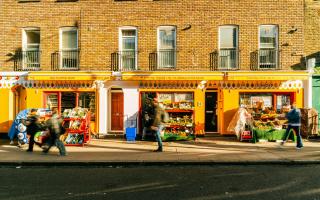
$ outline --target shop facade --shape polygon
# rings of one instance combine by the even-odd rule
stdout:
[[[145,119],[144,118],[147,101],[153,97],[157,97],[160,103],[163,104],[170,116],[172,127],[185,126],[183,129],[171,129],[167,132],[184,132],[192,127],[193,134],[202,135],[213,133],[226,134],[235,134],[227,131],[227,127],[238,108],[242,106],[249,107],[254,107],[258,102],[263,101],[264,106],[279,112],[283,106],[291,104],[295,102],[298,107],[304,107],[304,83],[308,78],[308,74],[304,72],[210,72],[204,73],[196,72],[190,73],[174,72],[176,73],[161,72],[149,74],[145,73],[136,74],[128,72],[124,72],[116,78],[119,80],[109,81],[103,84],[105,96],[100,102],[109,102],[101,113],[100,119],[105,119],[106,126],[102,132],[109,133],[123,133],[126,127],[135,126],[138,134],[142,134]],[[119,102],[113,98],[123,98],[123,110],[117,111],[113,102]],[[117,115],[123,123],[115,129],[114,119]],[[124,93],[119,97],[114,97],[114,93]],[[185,132],[181,134],[185,137]],[[100,124],[104,123],[100,120]]]
[[[110,133],[119,134],[125,133],[125,129],[129,127],[137,127],[137,134],[142,134],[143,126],[143,114],[146,104],[145,98],[158,97],[163,105],[164,102],[171,110],[171,115],[175,115],[175,120],[184,116],[188,116],[186,120],[190,124],[187,126],[192,126],[193,131],[203,135],[205,129],[200,127],[204,125],[204,95],[205,91],[201,83],[204,79],[209,80],[223,80],[223,73],[218,72],[208,75],[203,73],[196,76],[192,73],[181,73],[177,72],[173,73],[149,73],[151,72],[139,73],[124,72],[120,74],[113,74],[112,80],[101,82],[98,90],[101,95],[99,97],[99,102],[105,102],[105,104],[100,104],[100,123],[99,130],[101,134],[106,134]],[[173,102],[177,107],[173,109]]]
[[[235,134],[227,131],[227,127],[238,108],[242,106],[253,107],[262,101],[265,107],[278,111],[285,105],[294,102],[301,108],[305,106],[304,86],[308,79],[308,74],[304,72],[188,72],[128,72],[116,73],[98,72],[94,73],[78,72],[30,72],[18,74],[3,75],[0,81],[2,94],[0,100],[7,108],[1,118],[3,126],[1,132],[6,132],[18,111],[27,108],[44,108],[57,109],[61,112],[74,107],[82,107],[91,110],[92,132],[104,135],[112,133],[117,134],[124,134],[127,127],[137,127],[137,134],[141,134],[144,127],[144,115],[147,98],[157,97],[166,108],[170,115],[171,124],[173,128],[168,130],[169,134],[182,132],[182,137],[191,132],[198,136],[212,133],[227,134]]]
[[[97,80],[104,81],[110,78],[110,74],[103,72],[90,73],[82,72],[25,72],[23,73],[12,73],[8,74],[2,73],[0,82],[1,86],[1,95],[0,100],[4,108],[3,114],[0,119],[2,124],[0,132],[7,132],[11,124],[18,112],[27,108],[40,108],[57,109],[61,114],[67,109],[72,109],[76,107],[84,108],[90,111],[91,117],[90,116],[91,123],[90,125],[92,133],[99,133],[99,93],[97,90]]]

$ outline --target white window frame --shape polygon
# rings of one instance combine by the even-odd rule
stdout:
[[[279,62],[279,46],[278,48],[279,40],[279,26],[275,24],[261,24],[260,26],[259,24],[258,33],[258,50],[260,51],[262,49],[270,49],[270,50],[274,49],[276,52],[276,59],[275,68],[278,68]],[[261,48],[261,37],[260,32],[262,27],[275,27],[276,29],[276,30],[275,47],[273,48]],[[260,53],[258,56],[258,68],[260,68]],[[272,67],[271,69],[273,69]]]
[[[239,38],[238,40],[239,34],[239,26],[235,25],[223,25],[219,26],[219,35],[218,44],[218,48],[221,49],[221,28],[236,28],[236,46],[234,47],[227,47],[225,48],[232,49],[238,49],[239,43]]]
[[[134,49],[135,53],[135,69],[137,69],[138,62],[138,58],[137,54],[138,50],[137,51],[138,47],[138,32],[137,27],[131,26],[123,26],[125,27],[120,27],[119,30],[119,49],[121,53],[123,51],[122,40],[123,39],[122,35],[122,31],[125,30],[134,30],[136,34],[135,34],[134,38],[135,36],[135,51]],[[122,63],[121,56],[119,56],[119,59],[120,69],[122,69]]]
[[[25,68],[23,69],[28,68],[27,63],[25,59],[26,59],[26,55],[24,54],[27,50],[28,52],[28,41],[27,32],[30,31],[39,31],[39,33],[41,34],[40,30],[40,28],[38,27],[26,27],[28,28],[23,28],[22,31],[22,67]],[[39,50],[38,60],[40,66],[40,57],[41,41],[41,36],[42,35],[40,35],[39,47],[38,52]]]
[[[79,50],[79,32],[78,27],[62,27],[60,28],[59,29],[59,50],[60,54],[59,67],[62,68],[63,68],[63,60],[62,51],[67,50]],[[63,49],[62,47],[62,43],[63,39],[62,38],[63,32],[68,31],[74,31],[75,29],[77,33],[77,37],[76,39],[77,43],[76,43],[77,48],[73,48]],[[76,67],[79,68],[79,66]],[[78,62],[79,64],[79,59]]]
[[[275,27],[276,29],[276,43],[274,49],[279,50],[278,49],[279,37],[279,29],[278,25],[272,24],[262,24],[264,25],[259,25],[258,32],[258,48],[261,49],[261,40],[259,39],[261,39],[260,35],[261,37],[260,33],[261,27]],[[266,48],[268,49],[272,49],[274,48]]]
[[[224,49],[235,50],[236,56],[236,66],[235,66],[236,68],[239,67],[239,60],[238,51],[237,51],[239,48],[239,26],[237,25],[221,25],[220,27],[219,25],[218,32],[218,41],[219,57],[219,62],[218,64],[220,68],[220,58],[221,42],[221,29],[224,28],[236,28],[236,37],[235,35],[236,42],[235,47],[226,47],[222,49]]]
[[[166,26],[159,26],[157,29],[157,52],[160,52],[160,50],[166,50],[164,49],[160,49],[160,31],[162,30],[171,29],[169,30],[174,30],[175,36],[175,41],[173,51],[174,49],[174,64],[173,68],[176,68],[177,57],[176,53],[177,45],[177,27],[173,25],[170,25]],[[159,55],[158,57],[157,64],[159,67],[159,61],[160,63]],[[163,67],[163,66],[160,68],[171,68],[169,67]]]
[[[27,38],[27,32],[30,31],[39,31],[40,33],[40,28],[36,27],[30,27],[28,28],[23,28],[22,31],[23,29],[22,34],[22,50],[26,50],[28,49],[27,47],[28,43]],[[39,43],[39,49],[40,51],[41,40]]]
[[[59,30],[59,50],[77,50],[79,49],[78,42],[79,44],[78,37],[79,37],[78,28],[76,27],[61,27]],[[71,49],[73,48],[67,49],[63,49],[62,46],[62,33],[66,31],[73,31],[76,30],[77,32],[77,39],[76,37],[77,44],[77,48]]]

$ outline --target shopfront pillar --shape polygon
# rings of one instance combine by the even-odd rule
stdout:
[[[234,115],[237,111],[239,107],[239,90],[231,89],[223,89],[222,91],[222,95],[221,99],[223,100],[222,104],[223,103],[221,116],[224,116],[222,117],[221,118],[220,127],[221,127],[219,131],[222,133],[220,134],[231,134],[227,132],[227,130],[228,126]]]
[[[107,92],[107,88],[104,87],[104,81],[95,81],[96,88],[97,92],[97,106],[98,118],[98,133],[104,135],[108,134],[107,133],[108,127],[107,119],[108,103]]]
[[[130,127],[134,127],[138,128],[138,119],[137,119],[139,115],[139,92],[137,88],[123,88],[124,100],[124,128]]]
[[[304,90],[304,107],[307,108],[312,108],[312,95],[313,97],[312,90],[312,75],[310,74],[308,78],[308,80],[304,80],[303,82],[304,88],[303,86]]]

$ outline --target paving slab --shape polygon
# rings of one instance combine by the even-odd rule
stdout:
[[[320,141],[316,140],[304,140],[304,149],[298,150],[295,147],[295,143],[289,142],[282,146],[276,142],[262,142],[258,143],[240,142],[234,138],[224,137],[205,137],[203,138],[198,138],[194,141],[180,141],[164,142],[164,152],[152,152],[152,150],[157,148],[157,143],[150,141],[138,141],[129,143],[122,138],[112,139],[93,139],[87,144],[82,147],[70,146],[66,147],[68,156],[59,156],[57,148],[54,148],[47,154],[42,153],[41,148],[35,146],[34,153],[26,152],[27,144],[20,149],[15,145],[10,145],[8,140],[0,139],[0,165],[11,165],[15,164],[36,165],[42,164],[51,165],[72,165],[81,164],[86,165],[90,164],[95,165],[126,164],[218,164],[222,163],[237,164],[294,164],[320,164]]]

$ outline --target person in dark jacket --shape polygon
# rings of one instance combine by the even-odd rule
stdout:
[[[26,121],[27,131],[27,133],[30,137],[29,142],[29,146],[27,150],[28,152],[32,152],[33,150],[34,145],[35,141],[34,142],[34,137],[37,132],[41,130],[41,128],[38,121],[39,121],[39,117],[37,115],[33,114],[29,116]]]
[[[51,147],[54,145],[59,149],[59,152],[61,156],[66,156],[66,151],[65,147],[63,143],[60,139],[60,135],[64,133],[64,129],[62,126],[62,120],[59,115],[58,116],[57,110],[53,110],[52,113],[52,117],[49,119],[48,119],[46,123],[50,132],[49,146],[43,150],[44,153],[48,153]]]
[[[287,140],[289,136],[290,130],[292,129],[295,131],[297,140],[296,148],[299,149],[303,148],[303,145],[301,136],[300,132],[301,120],[301,114],[300,109],[296,108],[296,104],[294,102],[291,106],[291,110],[286,114],[286,117],[288,121],[288,126],[286,130],[285,137],[284,141],[280,144],[284,145],[284,144]]]

